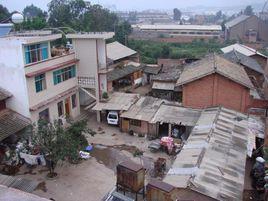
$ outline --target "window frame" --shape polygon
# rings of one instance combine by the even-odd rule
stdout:
[[[71,99],[72,109],[76,108],[77,106],[77,98],[76,94],[72,94],[74,95],[71,95]]]
[[[42,92],[42,91],[46,90],[47,86],[46,85],[46,77],[45,73],[41,73],[43,74],[40,74],[36,76],[35,76],[34,80],[35,78],[34,83],[35,81],[35,89],[36,93]],[[40,84],[40,88],[39,90],[37,86],[38,82]],[[44,77],[41,77],[42,76]]]
[[[32,44],[24,46],[25,64],[29,64],[41,61],[48,59],[48,43],[40,43],[36,44]]]
[[[62,82],[66,81],[75,77],[76,77],[76,67],[77,66],[73,65],[71,66],[70,66],[57,70],[53,72],[53,79],[54,85],[56,85]]]
[[[130,120],[130,125],[138,127],[141,127],[141,120],[131,119]]]

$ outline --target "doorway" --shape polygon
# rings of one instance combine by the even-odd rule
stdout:
[[[70,116],[70,97],[69,97],[65,99],[65,112],[66,116]]]

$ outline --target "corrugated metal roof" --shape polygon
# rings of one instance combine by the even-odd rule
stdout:
[[[164,105],[161,105],[157,112],[154,116],[150,123],[155,123],[159,122],[160,123],[164,123],[179,124],[187,126],[194,126],[199,118],[201,111],[196,109],[187,108],[173,105],[168,105],[162,104]]]
[[[0,88],[0,101],[4,100],[12,96],[12,94],[6,90],[1,87]]]
[[[126,93],[114,92],[115,93],[111,94],[109,99],[105,102],[100,102],[95,105],[92,109],[93,110],[100,111],[104,110],[115,111],[126,111],[138,100],[139,96],[139,94]]]
[[[114,81],[124,77],[133,73],[142,69],[143,66],[141,64],[137,65],[133,65],[131,62],[125,66],[121,67],[117,67],[107,73],[107,80],[110,81]]]
[[[162,30],[196,30],[213,31],[221,31],[222,29],[223,28],[219,25],[171,25],[165,25],[161,24],[157,25],[144,25],[140,24],[142,25],[134,25],[134,27],[137,27],[141,29],[148,30],[157,30],[155,29]]]
[[[168,90],[173,91],[175,87],[175,84],[177,83],[173,82],[165,82],[153,81],[152,89]]]
[[[116,41],[108,44],[107,45],[107,57],[112,60],[114,61],[128,57],[133,55],[137,53],[137,52],[127,47]]]
[[[230,28],[242,22],[251,17],[252,16],[243,15],[241,15],[232,20],[226,23],[225,22],[225,27],[228,28]]]
[[[36,195],[24,192],[20,190],[14,188],[10,188],[2,185],[0,185],[0,201],[51,201],[45,198],[42,198]]]
[[[178,155],[164,181],[179,188],[188,188],[194,191],[208,196],[217,200],[225,200],[232,201],[237,200],[242,200],[244,185],[244,178],[247,153],[248,129],[246,116],[235,111],[220,107],[218,108],[211,108],[203,110],[199,119],[196,125],[192,131],[186,145]],[[242,117],[240,122],[237,117]]]
[[[30,193],[34,191],[40,182],[34,181],[27,179],[22,178],[18,178],[11,176],[4,175],[0,174],[0,185],[1,185],[13,188],[26,192]]]
[[[0,141],[1,141],[13,134],[15,134],[20,131],[26,127],[31,123],[29,119],[9,109],[5,109],[1,111],[0,112]]]
[[[230,61],[234,62],[235,63],[242,64],[242,65],[251,69],[259,73],[263,74],[264,72],[262,68],[256,60],[239,52],[235,50],[232,51],[227,53],[226,52],[223,56]]]
[[[230,52],[234,50],[241,53],[242,54],[246,55],[247,56],[259,55],[266,58],[268,57],[254,49],[244,45],[236,43],[236,44],[231,45],[223,48],[220,50],[224,53],[226,53]]]
[[[160,66],[156,65],[145,65],[144,70],[143,68],[144,73],[152,74],[156,75],[160,72],[161,68]]]
[[[160,99],[148,96],[144,96],[146,97],[141,97],[129,110],[121,114],[121,117],[126,118],[140,120],[150,122],[153,117],[155,113],[156,113],[160,106],[160,105],[165,101]]]
[[[181,74],[180,77],[177,82],[177,86],[180,86],[199,79],[206,76],[216,73],[217,73],[225,77],[251,89],[254,88],[252,83],[249,78],[243,67],[237,64],[233,63],[226,59],[218,55],[210,55],[203,58],[203,59],[193,63],[184,68],[184,70]]]

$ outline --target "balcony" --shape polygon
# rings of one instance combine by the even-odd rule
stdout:
[[[84,88],[93,89],[95,89],[95,77],[78,77],[78,85]]]
[[[64,52],[66,53],[61,52],[63,53],[54,54],[53,57],[51,57],[48,59],[41,61],[25,65],[25,73],[26,77],[32,77],[39,74],[43,73],[63,67],[68,66],[70,66],[76,64],[78,60],[75,57],[75,53],[73,52]]]

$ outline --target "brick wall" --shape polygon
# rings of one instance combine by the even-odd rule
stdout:
[[[183,86],[183,106],[195,108],[204,108],[212,106],[219,106],[221,105],[227,108],[233,109],[245,113],[250,105],[250,94],[249,89],[218,74],[213,74],[187,84]]]

